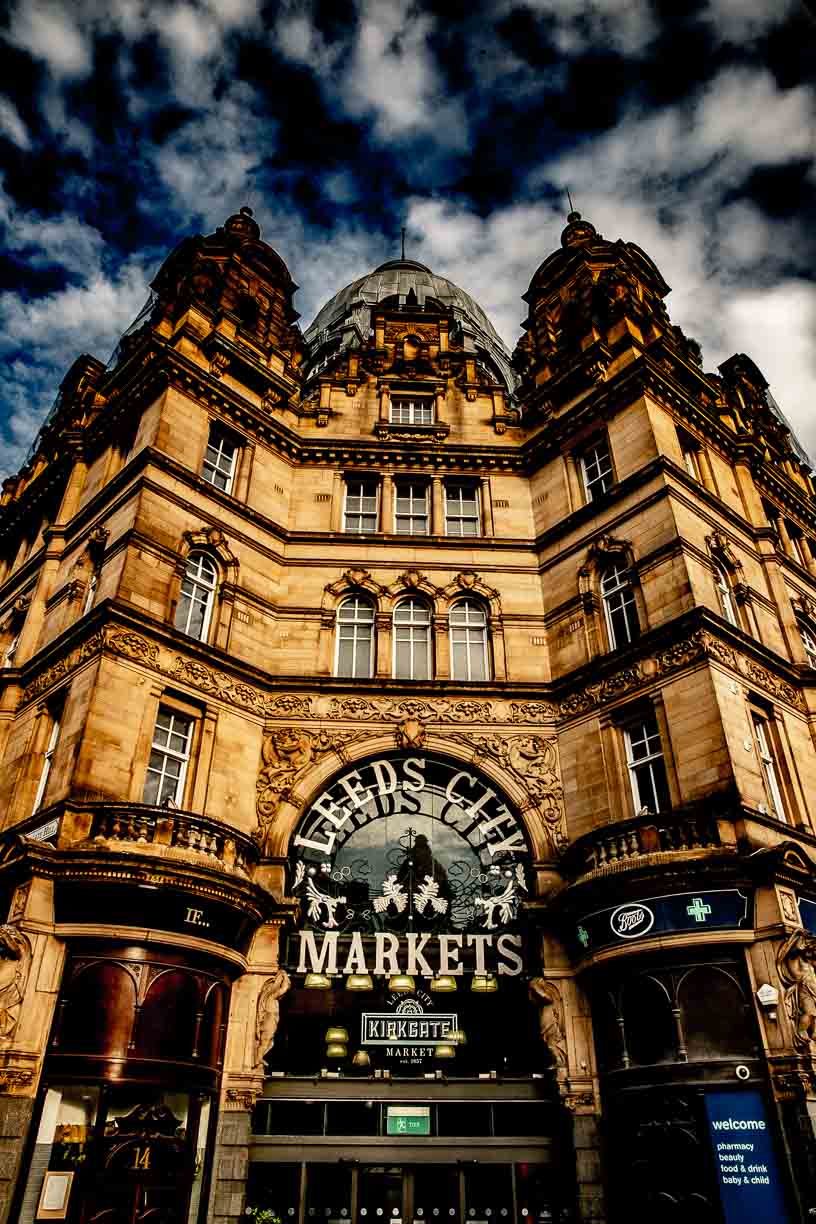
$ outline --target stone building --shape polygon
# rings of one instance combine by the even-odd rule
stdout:
[[[0,514],[0,893],[0,1180],[3,1221],[236,1222],[249,1205],[296,1224],[545,1221],[803,1219],[816,1205],[814,1039],[816,1032],[816,505],[811,471],[754,362],[740,353],[707,373],[697,344],[669,322],[662,274],[634,242],[606,240],[576,213],[528,286],[523,336],[512,356],[471,296],[415,261],[390,261],[341,290],[301,332],[290,272],[244,208],[210,236],[184,239],[158,272],[147,305],[107,365],[85,354],[70,368],[24,469],[5,483]]]

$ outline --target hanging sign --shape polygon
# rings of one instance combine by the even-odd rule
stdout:
[[[712,1142],[725,1224],[764,1224],[769,1221],[782,1224],[791,1218],[788,1212],[770,1124],[767,1118],[762,1096],[759,1091],[705,1091],[705,1103],[710,1137]]]
[[[575,927],[574,937],[580,957],[602,948],[661,934],[692,930],[739,929],[749,925],[749,896],[737,889],[723,889],[696,893],[673,894],[647,898],[597,911],[584,917]]]
[[[395,1136],[402,1135],[430,1136],[430,1106],[398,1106],[387,1106],[386,1123],[386,1134]]]

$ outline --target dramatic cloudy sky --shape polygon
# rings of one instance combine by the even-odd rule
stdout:
[[[72,358],[84,350],[105,359],[146,298],[148,284],[166,252],[187,233],[210,230],[247,202],[301,287],[296,299],[305,325],[332,291],[398,252],[400,225],[408,226],[408,252],[475,294],[511,347],[518,337],[523,293],[537,264],[559,242],[568,185],[578,208],[605,236],[633,238],[650,253],[673,288],[668,304],[674,320],[702,343],[707,369],[737,350],[753,355],[812,455],[816,453],[816,208],[816,20],[798,0],[312,0],[12,0],[2,27],[0,91],[0,440],[4,472],[18,468]]]

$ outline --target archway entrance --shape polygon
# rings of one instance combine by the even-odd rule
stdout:
[[[259,1052],[269,1077],[254,1115],[248,1203],[271,1208],[285,1224],[496,1224],[567,1219],[574,1200],[574,1157],[552,1070],[552,1056],[540,1038],[538,1009],[529,996],[529,980],[540,973],[539,945],[526,902],[533,899],[534,875],[526,829],[504,794],[476,769],[426,754],[392,753],[345,770],[311,805],[291,838],[288,891],[300,901],[297,918],[282,936],[280,963],[286,977],[273,1046]]]

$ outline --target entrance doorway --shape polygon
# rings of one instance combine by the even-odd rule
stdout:
[[[331,1165],[320,1161],[282,1164],[275,1162],[252,1163],[248,1187],[248,1203],[272,1209],[284,1224],[558,1224],[567,1217],[559,1198],[552,1164],[498,1162],[462,1159],[452,1163],[435,1163],[431,1160],[408,1164],[392,1162],[368,1163],[342,1159]]]

